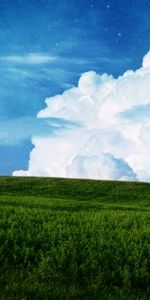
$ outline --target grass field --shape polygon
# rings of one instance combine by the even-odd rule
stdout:
[[[21,300],[32,299],[42,300],[51,299],[61,300],[65,299],[110,300],[143,300],[150,299],[150,184],[142,183],[115,182],[107,181],[74,180],[39,178],[14,178],[0,177],[0,300],[9,299]]]

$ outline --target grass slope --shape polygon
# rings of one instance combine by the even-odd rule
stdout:
[[[35,178],[18,178],[0,177],[0,299],[25,299],[87,299],[113,300],[117,299],[142,300],[150,299],[150,184],[106,181]]]

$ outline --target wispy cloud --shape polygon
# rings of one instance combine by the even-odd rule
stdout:
[[[31,138],[32,134],[37,135],[42,135],[52,134],[55,129],[57,129],[55,124],[53,120],[49,119],[37,119],[33,117],[22,117],[18,118],[0,121],[0,128],[4,128],[3,129],[0,133],[0,145],[16,145],[23,141]]]
[[[0,132],[0,145],[16,145],[21,143],[21,142],[31,138],[33,135],[38,137],[40,136],[44,137],[56,135],[57,133],[64,132],[67,130],[71,130],[75,128],[80,128],[80,123],[64,120],[66,119],[56,118],[44,118],[24,117],[20,117],[16,118],[7,120],[1,120],[0,123],[0,128],[4,128]]]
[[[94,57],[89,55],[90,56],[86,57],[84,55],[79,57],[75,55],[71,57],[67,54],[63,54],[55,55],[44,53],[25,53],[27,54],[15,55],[17,54],[7,55],[1,55],[0,58],[0,62],[7,63],[9,63],[17,65],[34,65],[43,64],[56,63],[58,62],[62,64],[67,64],[69,63],[79,65],[87,65],[95,63],[101,63],[122,64],[124,61],[129,62],[131,61],[128,59],[117,59],[113,58],[108,55],[102,56],[98,54]]]
[[[21,77],[26,78],[28,78],[33,77],[32,72],[29,70],[24,69],[15,67],[11,66],[13,67],[3,68],[3,70],[7,72],[7,76],[10,78],[11,77],[13,77],[14,80],[16,77],[21,79]]]
[[[8,62],[18,64],[37,64],[50,63],[58,60],[59,58],[56,56],[43,54],[33,53],[32,54],[20,55],[16,55],[2,56],[0,57],[0,61],[4,62]]]

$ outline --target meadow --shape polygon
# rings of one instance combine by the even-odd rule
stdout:
[[[21,300],[34,299],[38,300],[55,299],[61,300],[65,299],[109,300],[145,300],[150,299],[150,184],[144,183],[86,180],[82,180],[47,178],[24,178],[0,177],[0,300],[10,299]]]

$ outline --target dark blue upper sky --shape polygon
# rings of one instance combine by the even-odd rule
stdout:
[[[64,0],[60,1],[54,0],[0,0],[0,76],[1,80],[0,89],[0,155],[1,159],[0,170],[0,174],[11,174],[14,169],[26,167],[28,157],[31,147],[31,136],[50,129],[44,124],[38,124],[36,120],[36,115],[39,110],[44,107],[44,99],[49,96],[59,93],[77,83],[81,73],[91,70],[94,70],[99,73],[107,72],[117,76],[129,69],[135,69],[141,65],[142,58],[150,48],[150,0],[144,0]]]

